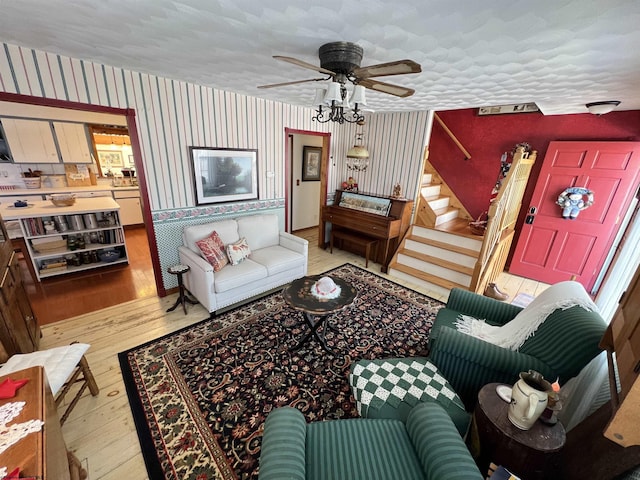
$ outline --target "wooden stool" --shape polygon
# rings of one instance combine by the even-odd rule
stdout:
[[[377,239],[350,232],[343,230],[338,230],[332,229],[330,239],[330,253],[333,252],[334,239],[350,242],[362,247],[364,247],[365,255],[365,268],[367,268],[371,249],[377,242]]]
[[[183,280],[183,274],[190,270],[190,266],[186,265],[175,265],[167,269],[168,273],[172,274],[177,275],[177,279],[179,288],[179,295],[174,305],[167,310],[167,312],[172,312],[181,303],[185,314],[187,314],[186,303],[197,304],[198,302],[188,297],[187,293],[191,293],[184,287]]]

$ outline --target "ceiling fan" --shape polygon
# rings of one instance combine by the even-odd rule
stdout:
[[[365,67],[360,67],[364,50],[359,45],[349,42],[332,42],[321,46],[319,50],[320,67],[292,57],[282,56],[274,56],[275,59],[286,62],[327,75],[327,77],[302,80],[259,86],[257,88],[272,88],[302,83],[327,80],[331,79],[344,87],[349,82],[373,90],[401,97],[411,96],[416,90],[375,80],[373,77],[377,77],[417,73],[421,72],[421,66],[417,63],[408,59],[373,65]]]

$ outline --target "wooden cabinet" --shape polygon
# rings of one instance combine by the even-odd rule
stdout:
[[[63,163],[92,163],[91,152],[88,139],[87,129],[85,124],[65,122],[53,122],[53,127]]]
[[[91,149],[86,125],[81,123],[26,119],[8,118],[1,118],[2,125],[8,146],[14,163],[57,163],[61,161],[65,163],[92,163]]]
[[[0,220],[1,233],[0,248],[0,362],[4,362],[12,355],[18,353],[29,353],[38,349],[41,333],[22,281],[17,256],[7,235],[4,223]]]
[[[32,420],[41,420],[44,424],[40,431],[29,434],[14,444],[8,447],[0,456],[0,464],[7,467],[8,473],[20,467],[20,477],[57,480],[67,480],[71,478],[81,478],[86,473],[79,467],[79,463],[73,454],[68,452],[63,437],[55,403],[45,376],[43,367],[32,367],[0,378],[0,382],[10,377],[14,380],[21,379],[30,380],[19,390],[14,398],[0,400],[0,405],[12,402],[25,402],[23,409],[11,423],[22,423]]]
[[[608,355],[613,416],[604,433],[607,438],[623,446],[640,445],[640,432],[637,427],[637,420],[640,413],[640,337],[640,269],[638,269],[622,298],[618,308],[601,342],[601,346],[607,350]],[[613,365],[613,355],[614,351],[621,391],[617,392]]]
[[[32,120],[8,118],[2,118],[2,124],[6,138],[14,163],[59,163],[59,158],[50,122],[41,120]]]
[[[141,224],[144,222],[142,212],[140,197],[140,191],[137,189],[133,190],[128,189],[124,190],[114,190],[113,194],[114,198],[121,208],[120,213],[120,219],[123,226]]]

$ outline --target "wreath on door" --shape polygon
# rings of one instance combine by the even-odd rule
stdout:
[[[562,209],[562,217],[565,219],[576,219],[580,211],[590,207],[594,202],[594,195],[592,191],[586,188],[580,187],[571,187],[564,190],[558,197],[556,202]]]

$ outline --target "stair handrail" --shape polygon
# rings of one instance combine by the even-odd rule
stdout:
[[[515,230],[515,224],[519,214],[524,193],[532,167],[535,162],[537,155],[536,150],[528,152],[523,146],[518,146],[515,151],[511,165],[497,195],[491,204],[488,213],[488,220],[478,260],[474,269],[470,290],[477,292],[483,292],[487,284],[495,279],[504,268],[507,256]]]

